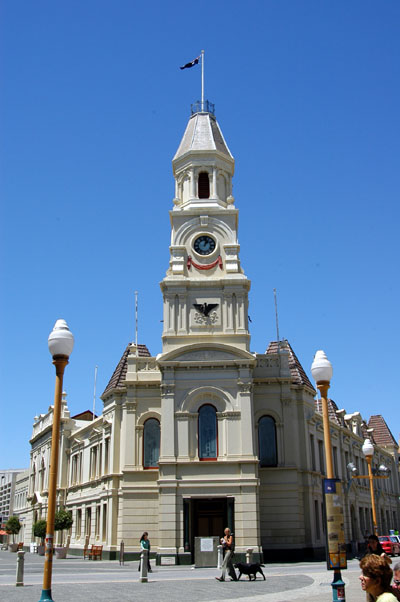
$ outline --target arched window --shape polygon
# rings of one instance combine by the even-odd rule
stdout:
[[[210,194],[209,175],[207,172],[202,172],[199,174],[198,181],[198,198],[209,198]]]
[[[216,460],[218,452],[217,445],[217,426],[216,409],[211,405],[205,404],[199,410],[198,428],[199,442],[199,460]]]
[[[158,464],[160,449],[160,424],[158,420],[154,418],[150,418],[144,423],[143,442],[143,464],[144,468],[157,468]]]
[[[260,467],[268,467],[277,466],[276,432],[275,420],[269,416],[264,416],[259,420],[258,427],[259,453]]]

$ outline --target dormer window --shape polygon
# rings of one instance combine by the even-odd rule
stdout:
[[[206,172],[202,172],[199,174],[198,181],[198,198],[208,198],[210,197],[210,193],[209,174]]]

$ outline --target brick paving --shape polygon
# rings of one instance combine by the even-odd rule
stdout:
[[[264,570],[266,581],[259,578],[255,581],[250,582],[244,577],[238,582],[220,583],[214,579],[221,573],[216,569],[193,569],[189,567],[154,567],[153,573],[149,574],[149,582],[144,584],[138,581],[137,562],[130,562],[121,567],[117,561],[91,561],[69,556],[66,560],[54,560],[52,594],[54,602],[112,602],[116,600],[123,602],[131,602],[144,597],[152,602],[171,602],[187,600],[191,602],[213,602],[236,599],[242,602],[290,602],[294,600],[303,600],[309,602],[330,602],[332,598],[332,573],[327,571],[324,563],[279,564],[267,564]],[[28,553],[25,554],[24,587],[15,587],[16,563],[16,555],[9,552],[0,552],[0,602],[38,602],[41,596],[43,572],[43,557]],[[348,570],[342,572],[346,585],[346,598],[348,602],[365,602],[365,596],[361,591],[358,578],[359,572],[357,561],[350,561]]]

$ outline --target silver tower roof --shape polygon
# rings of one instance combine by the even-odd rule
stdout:
[[[191,116],[188,123],[179,147],[172,161],[174,161],[191,151],[216,151],[225,155],[233,161],[233,157],[226,143],[219,126],[213,114],[208,112],[198,112]]]

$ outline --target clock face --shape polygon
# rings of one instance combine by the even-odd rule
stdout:
[[[202,235],[195,239],[193,247],[196,252],[201,255],[208,255],[212,253],[216,247],[216,243],[214,239],[207,235]]]

